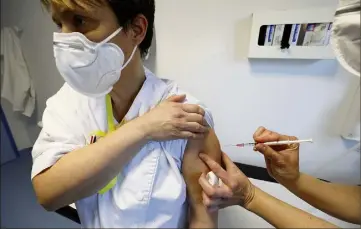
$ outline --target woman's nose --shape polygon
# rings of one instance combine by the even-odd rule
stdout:
[[[62,33],[68,33],[75,32],[74,28],[72,28],[74,27],[69,25],[63,24],[61,30]]]

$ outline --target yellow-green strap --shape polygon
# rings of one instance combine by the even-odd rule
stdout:
[[[114,122],[113,111],[112,106],[111,99],[110,95],[106,95],[106,109],[107,117],[108,129],[108,133],[109,133],[115,130],[115,126]],[[106,186],[99,191],[98,192],[99,194],[103,194],[107,192],[115,186],[117,182],[117,177],[114,178],[114,179],[109,182]],[[105,136],[104,132],[97,132],[97,133]]]
[[[106,95],[106,109],[107,117],[108,129],[108,133],[114,131],[115,129],[114,119],[113,114],[112,104],[110,95]]]
[[[106,135],[106,133],[102,131],[95,131],[91,133],[91,135],[95,135],[97,137],[105,137]]]
[[[117,177],[114,178],[114,179],[107,184],[104,188],[97,192],[100,194],[103,194],[107,192],[115,186],[117,182]]]

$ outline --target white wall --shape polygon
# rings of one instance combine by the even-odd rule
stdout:
[[[262,125],[279,132],[304,138],[314,138],[315,143],[311,145],[302,145],[300,157],[302,170],[329,180],[353,183],[360,183],[360,153],[345,153],[354,143],[342,140],[340,136],[340,124],[348,103],[347,97],[355,88],[359,81],[346,72],[333,60],[248,60],[245,54],[250,25],[250,17],[253,11],[268,9],[292,9],[311,8],[328,6],[336,8],[337,0],[232,0],[157,0],[156,21],[157,45],[156,69],[159,76],[176,80],[181,86],[206,103],[213,112],[216,125],[216,132],[223,145],[252,140],[252,135],[258,126]],[[263,158],[251,149],[223,148],[235,160],[243,163],[264,166]],[[326,169],[323,165],[331,160],[331,164],[327,163]],[[320,165],[325,168],[319,172]]]
[[[36,89],[37,96],[36,111],[31,119],[24,117],[20,114],[12,112],[11,107],[6,101],[2,101],[5,112],[19,150],[24,148],[31,147],[35,141],[40,130],[36,125],[41,118],[45,105],[46,100],[60,88],[64,81],[57,72],[52,51],[52,33],[56,28],[46,11],[42,8],[39,0],[1,0],[1,26],[17,26],[24,31],[21,36],[21,44],[23,49],[23,53]]]

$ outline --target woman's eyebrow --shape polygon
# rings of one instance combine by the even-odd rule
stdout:
[[[66,8],[56,14],[52,15],[53,22],[54,21],[59,21],[59,18],[67,17],[71,15],[78,15],[86,17],[90,17],[90,16],[94,15],[94,12],[89,12],[85,10],[78,8],[74,9]]]

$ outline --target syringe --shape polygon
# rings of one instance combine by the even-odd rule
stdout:
[[[313,139],[307,139],[303,140],[291,140],[279,141],[267,142],[261,144],[272,146],[279,145],[281,145],[300,144],[301,143],[313,143]],[[226,146],[243,147],[250,146],[254,146],[259,143],[238,143],[240,144],[236,144],[226,145]]]

